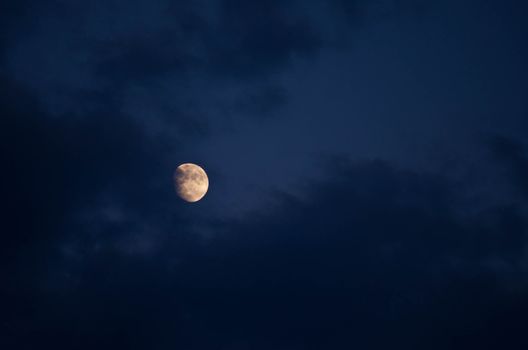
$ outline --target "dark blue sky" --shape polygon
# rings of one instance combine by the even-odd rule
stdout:
[[[0,3],[0,142],[2,217],[0,224],[0,349],[236,349],[527,349],[528,301],[528,36],[527,7],[522,1],[312,0],[255,1],[229,0],[172,1],[166,0],[110,0],[104,1],[24,0]],[[173,170],[184,161],[200,164],[208,171],[211,187],[205,199],[193,205],[177,198],[172,181]]]

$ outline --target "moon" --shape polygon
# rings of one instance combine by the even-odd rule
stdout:
[[[209,181],[206,173],[202,167],[192,163],[186,163],[178,166],[174,174],[174,180],[176,191],[179,197],[188,202],[196,202],[203,198],[208,191]]]

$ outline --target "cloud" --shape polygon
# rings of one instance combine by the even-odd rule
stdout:
[[[32,348],[54,343],[59,348],[254,348],[258,349],[361,348],[458,349],[472,346],[495,348],[507,344],[510,349],[523,345],[526,320],[526,228],[525,201],[517,198],[471,202],[472,182],[455,183],[443,174],[404,170],[389,162],[329,161],[327,177],[307,184],[300,197],[281,192],[270,205],[237,220],[202,216],[174,201],[170,176],[175,160],[186,154],[186,140],[206,134],[214,124],[210,115],[226,118],[233,113],[261,115],[287,102],[287,94],[273,78],[296,57],[309,57],[336,41],[327,35],[333,30],[312,19],[312,8],[293,1],[258,3],[219,0],[205,10],[186,3],[109,1],[103,4],[59,1],[34,4],[39,11],[25,13],[20,22],[32,25],[3,41],[7,62],[0,83],[0,133],[3,203],[0,252],[1,301],[0,348]],[[525,193],[526,155],[521,146],[508,139],[497,139],[491,145],[517,190]]]
[[[177,278],[196,294],[189,297],[197,303],[193,308],[199,320],[227,338],[242,334],[262,348],[284,346],[288,348],[371,347],[422,348],[429,345],[433,348],[463,348],[464,344],[497,344],[503,337],[493,329],[504,305],[511,319],[521,323],[527,316],[506,305],[512,297],[521,304],[526,303],[520,291],[526,289],[526,221],[515,206],[499,207],[490,202],[488,208],[469,219],[457,212],[456,203],[462,196],[446,178],[433,174],[404,171],[382,162],[345,164],[325,180],[311,186],[306,198],[280,197],[270,213],[258,215],[230,228],[211,245],[208,261],[196,260],[194,267]],[[515,328],[508,331],[508,344],[521,344],[522,331]],[[473,327],[472,333],[466,333],[467,327]],[[459,336],[462,340],[452,343]]]
[[[340,15],[345,5],[339,1],[333,2],[331,6],[324,3],[307,4],[299,1],[274,1],[263,3],[252,3],[234,0],[220,0],[189,3],[160,0],[152,2],[114,0],[99,4],[60,1],[48,2],[29,2],[27,8],[34,8],[22,17],[19,25],[10,27],[10,42],[6,49],[6,70],[9,76],[30,89],[53,116],[74,115],[81,116],[98,111],[109,103],[119,106],[124,114],[130,116],[130,86],[150,90],[162,100],[161,107],[131,117],[151,120],[159,118],[164,126],[169,119],[178,126],[179,118],[164,118],[164,105],[179,110],[188,105],[201,105],[200,111],[192,118],[203,119],[204,115],[215,114],[216,102],[222,95],[222,91],[237,86],[241,86],[238,99],[247,99],[242,91],[248,83],[252,89],[262,89],[257,94],[266,94],[271,83],[273,89],[281,89],[280,83],[274,77],[286,68],[294,59],[311,57],[323,49],[335,46],[336,38],[351,29]],[[261,107],[265,115],[271,107],[282,106],[273,102],[262,106],[262,100],[257,100],[251,108],[256,111]],[[366,13],[367,4],[360,1],[354,3],[359,13]],[[336,23],[345,23],[340,29],[334,29]],[[399,11],[398,6],[392,6],[391,13]],[[149,98],[136,95],[140,102]]]
[[[158,181],[158,176],[167,172],[163,161],[166,154],[160,144],[147,139],[138,125],[129,120],[123,120],[109,108],[106,114],[89,116],[81,121],[74,118],[52,119],[39,105],[33,96],[10,81],[4,79],[0,81],[1,101],[0,111],[2,118],[0,130],[2,150],[0,154],[2,162],[6,167],[2,174],[3,199],[4,203],[3,242],[0,248],[2,259],[15,261],[23,256],[44,255],[49,253],[48,249],[65,235],[65,226],[79,211],[98,202],[98,198],[106,193],[122,196],[139,196],[140,189],[146,189],[149,183]],[[17,264],[5,263],[6,268],[17,268]]]
[[[464,348],[470,343],[485,346],[505,341],[512,346],[522,344],[523,331],[513,325],[526,322],[525,313],[513,305],[527,305],[523,294],[526,289],[526,221],[515,204],[504,206],[491,203],[470,218],[459,212],[458,201],[465,201],[464,194],[443,175],[402,170],[382,161],[353,163],[343,159],[335,169],[330,165],[327,177],[308,186],[302,198],[285,194],[276,197],[274,205],[241,219],[205,222],[216,234],[205,241],[194,234],[196,224],[203,221],[177,214],[159,202],[161,197],[131,197],[116,204],[111,201],[96,218],[80,217],[73,227],[85,229],[57,240],[70,249],[57,253],[49,262],[44,294],[45,305],[35,301],[36,314],[17,315],[12,323],[12,339],[23,338],[22,321],[41,330],[39,338],[43,343],[61,336],[64,345],[74,340],[89,346],[100,343],[103,348],[121,344],[136,344],[139,348],[154,347],[228,348],[242,343],[257,349],[280,347],[295,349],[330,347],[382,347],[391,344],[397,348]],[[502,328],[497,320],[505,316],[512,327]],[[42,323],[51,314],[61,316]],[[76,245],[75,240],[87,240]]]

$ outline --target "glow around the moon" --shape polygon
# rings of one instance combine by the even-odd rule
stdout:
[[[188,202],[196,202],[203,198],[208,191],[209,183],[206,172],[198,165],[190,163],[185,163],[178,166],[174,174],[174,180],[177,194],[184,200]]]

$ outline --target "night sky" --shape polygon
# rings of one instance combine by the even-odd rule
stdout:
[[[0,2],[0,349],[297,350],[386,350],[528,349],[528,4],[512,0],[192,0],[21,0]],[[177,196],[172,178],[177,165],[191,161],[207,170],[211,188],[201,201],[189,204]]]

